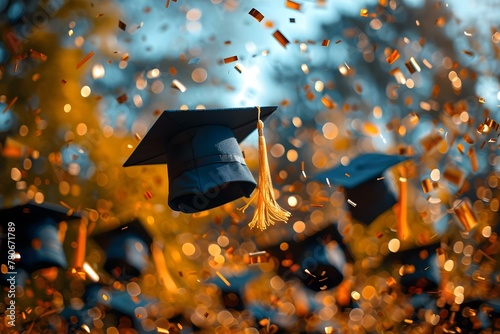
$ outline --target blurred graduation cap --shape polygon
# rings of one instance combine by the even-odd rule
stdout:
[[[232,201],[244,196],[248,198],[257,185],[246,163],[238,144],[256,128],[258,116],[258,110],[255,106],[250,108],[233,108],[179,111],[181,110],[166,110],[158,119],[125,163],[124,167],[139,165],[168,164],[169,187],[168,204],[173,210],[188,213],[193,213],[213,208]],[[276,110],[276,106],[260,107],[260,117],[263,121]]]
[[[225,272],[224,274],[219,273],[218,275],[208,280],[207,283],[213,283],[218,286],[221,291],[223,304],[226,308],[241,311],[245,310],[245,306],[246,300],[244,299],[245,291],[247,284],[262,274],[261,269],[250,265],[247,270],[230,274]]]
[[[285,251],[281,249],[281,244],[270,247],[266,251],[273,257],[277,258],[279,262],[278,273],[283,279],[298,278],[308,288],[314,291],[322,291],[334,288],[342,282],[344,278],[342,270],[344,266],[348,261],[352,261],[352,256],[343,243],[342,238],[335,225],[331,224],[329,226],[301,241],[287,241],[288,247]]]
[[[127,224],[94,236],[94,240],[105,250],[106,257],[104,269],[116,278],[127,279],[138,277],[147,268],[150,251],[150,247],[153,240],[151,236],[138,219],[134,219]]]
[[[54,267],[67,268],[67,261],[59,235],[58,222],[79,219],[81,215],[75,214],[68,215],[68,209],[62,206],[48,203],[38,204],[29,201],[28,203],[0,210],[0,216],[2,231],[1,246],[2,254],[8,254],[9,228],[15,225],[15,231],[10,233],[15,234],[15,242],[16,250],[20,255],[20,259],[16,266],[24,269],[30,274],[37,270],[44,268]]]
[[[395,270],[397,270],[400,278],[399,283],[405,292],[412,294],[417,294],[423,291],[431,291],[439,286],[440,280],[440,271],[438,253],[441,250],[439,242],[432,244],[388,254],[384,261],[386,265],[390,265]]]
[[[137,333],[143,334],[158,333],[156,327],[149,329],[142,326],[141,322],[148,318],[147,307],[159,301],[141,294],[131,296],[127,290],[117,290],[97,284],[88,286],[85,293],[86,305],[103,305],[106,309],[105,314],[108,321],[112,316],[117,323],[123,315],[131,319],[131,328],[135,329]]]
[[[368,225],[382,213],[393,206],[397,201],[394,194],[393,188],[383,176],[386,170],[395,165],[409,159],[410,157],[381,154],[379,153],[367,153],[354,158],[347,166],[340,164],[330,169],[315,175],[313,179],[320,181],[343,186],[346,199],[350,204],[349,209],[353,218]]]

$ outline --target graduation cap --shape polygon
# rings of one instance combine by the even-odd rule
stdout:
[[[189,213],[193,213],[213,208],[232,201],[244,196],[248,198],[257,185],[246,163],[238,144],[255,129],[259,115],[256,107],[240,108],[193,110],[182,111],[178,110],[166,110],[158,119],[125,163],[124,167],[139,165],[167,164],[169,183],[168,205],[174,210]],[[260,107],[260,120],[266,119],[278,107],[272,106]]]
[[[144,314],[146,308],[151,305],[158,302],[158,300],[141,294],[132,297],[127,290],[117,290],[97,284],[88,286],[85,292],[85,297],[86,305],[101,305],[105,307],[105,315],[104,320],[111,320],[119,322],[124,315],[130,319],[130,328],[134,328],[136,332],[141,334],[158,333],[156,327],[149,329],[145,329],[141,323],[143,320],[148,319],[147,314]]]
[[[106,258],[104,266],[105,270],[117,278],[127,279],[139,276],[146,268],[148,264],[148,259],[150,252],[150,246],[152,242],[152,238],[138,219],[133,219],[130,223],[94,236],[94,240],[103,248],[106,254]]]
[[[16,263],[16,267],[23,268],[30,274],[39,269],[53,267],[67,268],[67,262],[62,243],[59,237],[58,223],[62,221],[67,221],[80,218],[79,214],[74,214],[68,215],[68,209],[62,206],[48,203],[38,204],[30,202],[25,204],[0,210],[0,218],[2,230],[1,246],[2,254],[10,254],[9,241],[15,241],[15,251],[19,253],[21,259]],[[15,235],[15,239],[10,238]]]
[[[337,286],[343,281],[344,277],[342,270],[347,261],[351,261],[352,257],[343,243],[340,235],[335,225],[331,224],[329,226],[301,241],[294,240],[287,242],[288,246],[286,250],[281,250],[281,244],[266,249],[271,255],[279,260],[278,273],[284,279],[297,278],[309,289],[315,291],[322,291],[331,289]]]
[[[431,291],[439,286],[440,280],[440,271],[438,259],[438,252],[440,249],[440,242],[428,245],[419,247],[396,252],[387,255],[384,262],[390,265],[393,269],[397,271],[400,278],[399,283],[405,292],[412,294],[417,294],[423,291]]]
[[[257,279],[262,272],[259,267],[249,266],[247,270],[239,272],[219,274],[213,278],[208,280],[207,283],[213,283],[218,286],[221,292],[222,302],[226,308],[235,310],[240,312],[244,310],[246,301],[244,297],[249,283],[254,280]],[[223,278],[229,282],[229,285],[222,279]]]
[[[328,183],[343,186],[346,199],[350,205],[349,208],[353,218],[366,224],[370,224],[375,219],[382,213],[393,206],[397,201],[389,183],[383,175],[386,170],[395,165],[409,159],[409,157],[402,156],[388,155],[377,153],[367,153],[354,158],[347,166],[340,164],[328,170],[315,175],[313,179],[324,182],[326,179]]]

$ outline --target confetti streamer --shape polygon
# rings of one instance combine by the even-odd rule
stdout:
[[[83,58],[82,59],[76,66],[76,69],[78,69],[82,66],[90,59],[94,56],[94,51],[91,51]]]

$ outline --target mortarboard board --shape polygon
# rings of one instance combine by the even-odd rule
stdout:
[[[244,196],[248,198],[257,185],[246,164],[238,143],[247,137],[256,127],[258,116],[258,110],[255,106],[250,108],[234,108],[178,111],[180,110],[166,110],[158,119],[125,163],[124,167],[137,165],[168,164],[169,192],[168,204],[173,210],[188,213],[193,213],[213,208],[224,204]],[[260,120],[264,120],[278,107],[272,106],[260,108]]]
[[[404,290],[411,294],[421,293],[423,291],[430,291],[437,288],[440,282],[440,269],[438,263],[438,251],[440,248],[440,242],[428,245],[409,249],[387,255],[384,262],[391,265],[393,270],[397,270],[400,284]]]
[[[46,203],[40,204],[30,202],[25,204],[0,210],[0,217],[2,229],[2,233],[1,244],[2,254],[7,254],[9,250],[8,246],[9,238],[9,227],[14,227],[15,242],[16,250],[20,255],[20,259],[16,266],[24,269],[30,274],[39,269],[51,267],[56,267],[67,268],[67,262],[63,247],[59,237],[58,222],[67,221],[81,218],[76,214],[67,215],[68,210],[65,207],[53,204]]]
[[[94,236],[94,240],[103,248],[106,254],[104,269],[111,274],[118,278],[126,279],[130,278],[137,277],[146,269],[150,252],[150,246],[152,242],[152,238],[138,219],[133,219],[130,223]]]
[[[332,184],[343,186],[346,199],[353,203],[349,208],[353,218],[366,224],[370,224],[375,219],[382,213],[394,205],[397,201],[385,178],[381,178],[387,169],[399,163],[409,159],[409,157],[402,156],[388,155],[376,153],[370,153],[361,155],[355,158],[346,166],[340,164],[328,170],[315,175],[313,179],[324,182],[327,179]]]
[[[278,274],[285,280],[293,277],[299,279],[308,288],[314,291],[322,291],[336,287],[344,278],[342,270],[347,261],[353,260],[351,256],[344,244],[336,226],[332,224],[302,241],[287,241],[288,247],[285,251],[281,250],[281,244],[266,249],[271,255],[279,260]]]

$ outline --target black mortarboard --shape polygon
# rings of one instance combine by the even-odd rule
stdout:
[[[336,287],[344,279],[343,268],[347,261],[351,261],[352,257],[343,243],[336,226],[332,224],[327,227],[303,240],[299,241],[292,240],[287,242],[288,247],[285,251],[281,250],[281,243],[267,249],[271,256],[275,257],[279,260],[278,273],[283,279],[294,278],[300,279],[305,286],[310,289],[316,291],[322,291]]]
[[[176,110],[166,110],[157,120],[129,158],[124,164],[125,167],[137,165],[168,164],[169,192],[168,204],[173,210],[188,213],[198,212],[219,206],[244,196],[248,198],[257,185],[246,164],[238,144],[257,127],[258,110],[255,106],[251,108],[238,108],[195,110],[180,111]],[[261,108],[260,119],[264,120],[278,107],[270,106]]]
[[[117,278],[127,279],[137,277],[146,269],[150,252],[150,246],[152,242],[152,238],[143,226],[139,220],[135,219],[128,223],[119,227],[94,236],[97,243],[104,249],[106,256],[104,267],[105,270]]]
[[[116,316],[118,318],[123,315],[129,317],[131,321],[133,321],[131,328],[134,328],[136,332],[141,334],[158,333],[156,327],[149,330],[144,329],[140,321],[147,319],[144,309],[153,304],[158,302],[158,300],[140,294],[136,296],[132,296],[125,290],[122,291],[103,286],[96,284],[87,287],[85,293],[86,305],[101,305],[106,307],[105,313],[107,318],[112,315]]]
[[[354,158],[347,166],[340,164],[333,168],[316,175],[313,179],[320,181],[343,186],[346,199],[349,203],[349,209],[353,218],[366,224],[370,224],[375,219],[382,213],[391,207],[397,202],[394,194],[389,185],[387,180],[383,177],[384,172],[392,166],[409,159],[409,157],[402,156],[388,155],[377,153],[367,153]]]
[[[400,278],[399,283],[405,292],[412,294],[417,294],[426,291],[430,291],[437,288],[440,282],[440,268],[438,262],[438,251],[440,248],[440,242],[428,245],[409,249],[388,254],[384,262],[390,265],[393,270],[394,275]]]
[[[15,243],[15,249],[20,255],[20,260],[16,263],[16,267],[23,268],[30,274],[39,269],[51,267],[56,267],[67,268],[67,260],[59,236],[58,223],[62,221],[67,221],[80,218],[80,216],[76,214],[67,215],[68,209],[58,205],[46,203],[40,204],[30,202],[26,204],[0,210],[0,218],[2,229],[2,233],[1,244],[2,254],[10,254],[9,239]],[[14,227],[14,231],[8,228]]]

